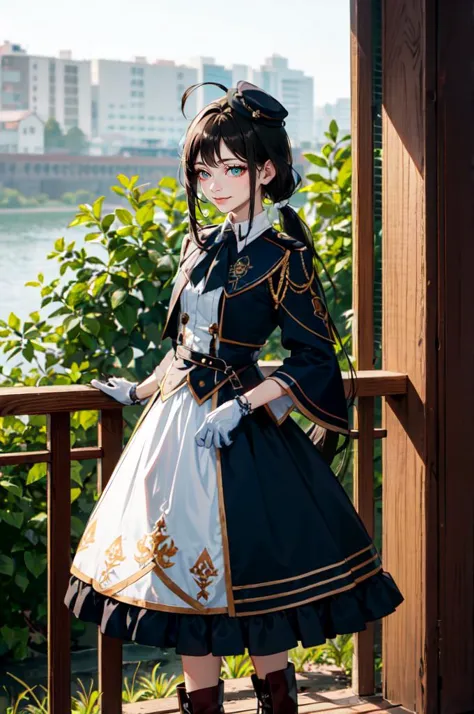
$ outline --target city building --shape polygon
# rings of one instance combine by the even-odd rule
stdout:
[[[191,119],[207,104],[224,94],[219,88],[205,84],[191,93],[185,107],[186,117],[181,114],[181,98],[186,88],[196,83],[215,82],[226,87],[235,86],[240,79],[254,83],[271,93],[285,105],[289,113],[286,126],[292,145],[303,149],[313,147],[315,139],[315,125],[313,103],[313,79],[300,70],[290,69],[287,58],[274,54],[257,70],[247,65],[237,64],[228,67],[218,64],[213,57],[198,57],[185,66],[170,60],[149,61],[142,56],[130,61],[101,59],[89,60],[73,60],[69,51],[62,51],[58,58],[30,56],[20,45],[7,42],[0,48],[0,111],[33,111],[44,123],[52,116],[66,133],[71,127],[80,127],[89,141],[89,152],[94,155],[115,155],[125,149],[131,155],[140,151],[152,156],[153,152],[177,150]]]
[[[35,113],[28,110],[0,110],[0,154],[44,154],[44,123]]]
[[[93,97],[92,108],[93,136],[101,141],[94,146],[102,145],[104,153],[116,153],[117,147],[123,146],[155,148],[177,146],[186,129],[188,122],[181,113],[181,97],[186,88],[197,81],[196,69],[190,67],[178,65],[172,61],[160,60],[150,64],[145,58],[137,57],[134,61],[100,60],[91,60]],[[192,94],[186,107],[187,116],[192,117],[196,110],[196,96]]]
[[[191,64],[196,70],[196,83],[207,82],[214,82],[219,83],[226,87],[233,87],[233,75],[232,70],[216,63],[214,58],[210,57],[200,57],[191,59]],[[196,112],[198,112],[205,106],[211,102],[223,96],[223,91],[216,87],[208,85],[197,88],[193,94],[196,95]]]
[[[314,142],[314,101],[313,78],[305,75],[303,71],[289,68],[287,58],[274,54],[264,62],[260,69],[256,70],[247,65],[235,64],[228,68],[217,64],[213,58],[209,57],[196,58],[190,61],[197,70],[197,82],[210,81],[220,83],[227,87],[235,86],[239,80],[246,80],[257,85],[277,98],[288,110],[289,116],[286,122],[286,129],[293,145],[298,147],[311,146]],[[196,89],[198,111],[208,103],[224,95],[217,87],[207,85]]]
[[[289,68],[287,58],[274,54],[257,70],[253,71],[254,83],[277,98],[289,112],[285,127],[289,135],[292,145],[297,147],[308,148],[314,144],[315,137],[314,124],[314,85],[313,78],[305,75],[303,71]]]
[[[74,127],[79,127],[87,137],[91,137],[91,75],[90,62],[85,60],[73,60],[69,51],[61,51],[59,57],[44,57],[29,55],[20,45],[7,42],[0,48],[0,110],[9,111],[31,111],[37,114],[40,119],[45,122],[50,118],[54,118],[65,132]]]
[[[351,127],[351,113],[350,98],[338,98],[335,103],[327,103],[323,106],[316,107],[315,131],[316,135],[316,140],[320,145],[327,140],[323,133],[328,130],[330,122],[334,119],[337,123],[342,136],[350,133]]]

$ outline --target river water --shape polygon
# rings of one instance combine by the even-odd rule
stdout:
[[[59,264],[54,258],[48,260],[47,256],[54,248],[54,241],[63,235],[67,243],[76,240],[76,248],[84,244],[83,238],[87,231],[84,227],[67,228],[67,224],[74,218],[76,208],[72,207],[69,211],[35,213],[26,211],[21,213],[4,213],[0,210],[0,273],[1,277],[0,298],[0,319],[7,321],[12,311],[23,321],[32,312],[40,309],[41,299],[39,288],[25,286],[25,282],[37,280],[38,273],[43,273],[45,285],[56,277],[60,277]],[[14,365],[22,365],[27,372],[31,367],[19,352],[12,360],[0,350],[0,365],[5,366],[8,372]],[[89,254],[102,255],[104,250],[99,244],[87,243],[87,249]],[[54,307],[46,306],[40,313],[42,317],[46,317],[58,307],[57,303]],[[69,269],[61,279],[61,283],[70,280],[73,274]]]

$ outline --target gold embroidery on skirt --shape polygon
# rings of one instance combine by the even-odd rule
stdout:
[[[90,545],[95,542],[95,538],[96,532],[97,521],[92,521],[94,522],[88,524],[81,538],[78,546],[76,552],[86,549]]]
[[[110,571],[126,559],[123,554],[122,543],[122,536],[118,536],[107,549],[105,552],[106,557],[105,568],[102,572],[99,581],[101,587],[110,580]]]
[[[137,541],[137,548],[140,554],[134,556],[135,561],[144,566],[153,559],[161,568],[169,568],[176,564],[170,560],[179,550],[172,539],[167,544],[166,541],[171,537],[165,534],[167,527],[165,521],[163,514],[160,519],[156,522],[154,529]]]
[[[190,570],[191,573],[196,576],[193,581],[199,586],[199,591],[197,595],[197,599],[202,598],[207,601],[209,599],[209,595],[207,589],[211,584],[212,579],[218,576],[218,570],[215,568],[207,549],[204,549]]]

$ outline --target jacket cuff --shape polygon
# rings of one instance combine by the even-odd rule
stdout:
[[[305,416],[311,421],[333,431],[345,434],[350,434],[350,429],[347,419],[325,410],[314,402],[310,398],[303,390],[300,384],[289,374],[282,370],[284,368],[279,368],[266,379],[273,379],[279,383],[293,400],[295,407]]]

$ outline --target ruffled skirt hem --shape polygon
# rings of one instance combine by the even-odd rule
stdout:
[[[365,630],[368,622],[382,618],[393,612],[404,599],[390,574],[381,570],[351,589],[302,605],[274,612],[255,615],[232,617],[226,614],[183,614],[156,610],[124,603],[98,592],[90,585],[72,574],[64,601],[78,619],[96,623],[104,634],[124,640],[161,648],[174,648],[178,655],[204,656],[210,653],[216,656],[243,654],[246,648],[251,655],[262,656],[284,651],[301,644],[305,648],[318,645],[339,634],[349,634]]]

